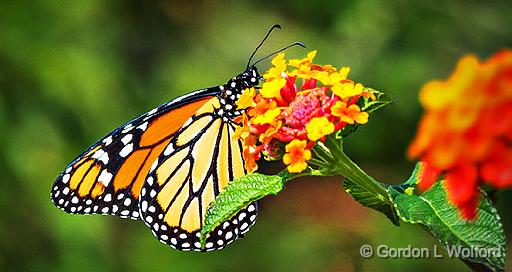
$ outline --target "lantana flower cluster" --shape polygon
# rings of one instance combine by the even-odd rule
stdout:
[[[278,54],[272,61],[272,66],[267,72],[263,74],[264,82],[260,88],[252,88],[246,89],[237,102],[238,109],[245,111],[236,121],[240,123],[240,127],[236,130],[235,137],[243,140],[243,156],[245,160],[245,168],[250,172],[255,171],[258,167],[256,162],[263,154],[267,160],[276,160],[281,158],[290,173],[300,173],[308,167],[308,162],[312,157],[312,148],[319,141],[323,141],[327,135],[337,132],[349,124],[366,124],[370,115],[358,106],[358,100],[364,97],[375,100],[374,94],[360,83],[356,83],[348,78],[349,68],[345,67],[338,70],[330,65],[320,65],[312,63],[317,51],[311,51],[306,58],[286,60],[284,53]]]
[[[424,178],[419,185],[420,189],[427,189],[443,174],[446,181],[445,185],[449,198],[461,211],[463,216],[469,219],[475,218],[479,197],[478,185],[489,184],[499,189],[512,186],[512,50],[500,52],[485,62],[480,62],[473,54],[462,58],[453,73],[447,80],[433,81],[425,85],[420,93],[420,101],[425,109],[425,113],[420,123],[417,134],[408,151],[410,157],[422,159],[425,168]]]

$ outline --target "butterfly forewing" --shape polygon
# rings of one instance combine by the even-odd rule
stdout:
[[[192,114],[212,97],[213,90],[201,90],[192,95],[177,99],[154,109],[115,130],[97,142],[67,166],[66,170],[60,174],[55,183],[51,193],[51,197],[56,206],[69,213],[86,214],[108,214],[137,219],[139,215],[138,203],[140,191],[152,164],[163,150],[174,134],[188,119]]]

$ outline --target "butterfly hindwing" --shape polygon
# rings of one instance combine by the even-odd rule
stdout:
[[[140,191],[150,167],[153,162],[160,154],[173,135],[194,112],[204,104],[219,89],[205,89],[177,99],[156,108],[118,128],[94,144],[67,166],[66,170],[59,175],[52,189],[51,197],[56,206],[69,213],[86,214],[108,214],[139,219],[138,203]]]
[[[174,248],[182,250],[201,250],[199,239],[199,232],[203,224],[206,211],[215,198],[231,180],[245,175],[244,162],[242,156],[242,148],[240,140],[233,139],[235,127],[229,119],[221,119],[218,112],[221,108],[218,98],[213,98],[202,106],[183,128],[178,131],[154,164],[142,188],[140,202],[141,217],[150,228],[158,239]],[[257,213],[257,203],[252,203],[232,218],[219,226],[212,232],[206,242],[206,250],[220,249],[243,235],[255,221]]]

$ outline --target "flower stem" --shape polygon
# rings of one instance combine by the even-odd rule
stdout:
[[[360,185],[360,186],[373,193],[380,196],[379,198],[386,201],[388,198],[388,194],[386,189],[384,185],[376,180],[365,172],[343,152],[342,143],[338,143],[338,141],[330,137],[327,137],[325,143],[325,147],[333,154],[334,160],[331,161],[331,167],[335,168],[333,172],[339,175],[341,175]]]

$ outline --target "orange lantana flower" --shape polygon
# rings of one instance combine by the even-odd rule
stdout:
[[[243,140],[243,150],[242,154],[245,162],[244,166],[249,173],[253,172],[258,169],[258,166],[256,162],[260,157],[261,147],[257,147],[256,144],[256,139],[254,135],[249,135],[248,137]]]
[[[284,53],[279,53],[272,61],[272,67],[263,76],[266,80],[259,89],[253,88],[246,90],[237,102],[238,109],[243,111],[242,117],[235,120],[242,127],[235,130],[234,138],[244,140],[244,158],[246,162],[246,169],[250,172],[256,169],[256,160],[260,158],[260,153],[264,154],[265,159],[271,160],[282,157],[284,163],[288,165],[287,169],[291,172],[297,173],[307,169],[307,162],[311,157],[311,150],[317,141],[324,141],[325,137],[342,129],[348,124],[358,123],[363,125],[368,119],[368,113],[362,111],[355,103],[361,102],[360,98],[375,98],[373,90],[366,88],[361,84],[348,79],[349,67],[342,67],[339,71],[331,65],[322,65],[314,64],[313,60],[317,52],[313,51],[307,54],[306,58],[287,61],[284,57]]]
[[[417,134],[409,148],[408,153],[411,158],[418,158],[424,161],[432,173],[444,174],[448,196],[453,203],[460,208],[463,216],[467,218],[475,218],[478,201],[478,185],[485,183],[501,188],[512,186],[512,105],[512,51],[508,50],[497,54],[485,62],[480,62],[473,54],[462,58],[451,76],[446,80],[438,80],[427,83],[420,92],[420,101],[425,109],[425,113],[420,123]],[[419,184],[419,188],[428,188],[438,179],[434,178]]]
[[[355,122],[359,124],[365,124],[368,122],[368,118],[369,114],[365,112],[361,112],[360,107],[354,104],[347,107],[347,103],[339,101],[331,108],[332,115],[339,117],[341,121],[349,124],[353,124]]]
[[[283,157],[283,162],[288,165],[287,170],[291,173],[299,173],[303,171],[308,167],[306,161],[311,160],[311,151],[306,149],[307,142],[303,140],[299,140],[295,139],[285,146],[285,150],[286,148],[286,153]]]

